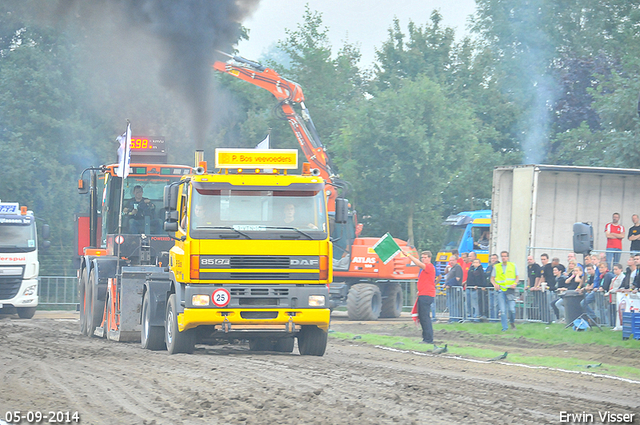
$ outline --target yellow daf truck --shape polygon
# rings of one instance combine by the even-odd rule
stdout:
[[[175,241],[163,271],[147,274],[142,292],[141,325],[141,343],[146,349],[167,349],[169,353],[192,352],[195,344],[221,340],[249,340],[250,350],[292,352],[297,338],[299,354],[321,356],[325,353],[330,315],[328,286],[332,280],[332,244],[330,240],[324,180],[305,163],[301,176],[288,173],[298,168],[297,150],[255,150],[217,149],[215,155],[215,172],[208,172],[205,162],[196,153],[196,171],[165,187],[164,197],[165,221],[164,228]],[[346,204],[339,203],[335,221],[346,220]]]

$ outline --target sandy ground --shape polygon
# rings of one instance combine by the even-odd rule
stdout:
[[[144,351],[135,343],[119,343],[82,336],[78,330],[78,313],[38,312],[32,320],[23,320],[14,315],[0,315],[0,425],[7,411],[79,412],[82,424],[337,424],[371,423],[430,424],[519,424],[562,423],[562,412],[593,415],[593,423],[602,423],[598,413],[634,414],[632,423],[640,423],[640,383],[545,369],[532,369],[498,363],[477,363],[444,356],[420,355],[411,352],[389,351],[353,341],[330,339],[325,357],[303,357],[296,354],[257,353],[248,351],[248,344],[198,346],[194,355]],[[335,316],[331,328],[337,331],[361,333],[368,332],[418,335],[407,319],[360,323],[344,321]],[[638,351],[588,346],[584,359],[638,362]],[[532,345],[516,339],[508,349],[545,353],[565,352],[568,347]],[[435,337],[450,342],[467,338],[460,334],[440,331]],[[491,337],[474,343],[492,346]]]

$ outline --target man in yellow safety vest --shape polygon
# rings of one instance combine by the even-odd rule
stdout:
[[[515,329],[515,291],[518,281],[518,273],[516,265],[509,261],[509,253],[506,251],[501,251],[501,264],[494,266],[491,277],[491,282],[498,293],[498,304],[501,318],[502,330],[503,332],[508,330],[507,317],[508,312],[509,320],[512,329]]]

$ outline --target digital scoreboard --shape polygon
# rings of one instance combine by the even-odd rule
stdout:
[[[165,148],[165,141],[164,137],[134,136],[132,134],[130,147],[131,157],[131,162],[133,163],[137,162],[148,163],[166,163],[167,154]]]

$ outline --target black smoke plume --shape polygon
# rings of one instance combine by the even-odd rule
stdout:
[[[241,36],[241,22],[255,10],[259,0],[60,0],[48,4],[49,10],[42,10],[41,1],[31,2],[43,14],[48,14],[60,23],[79,27],[90,45],[92,37],[109,37],[109,32],[118,31],[112,36],[120,43],[128,43],[144,49],[135,38],[154,38],[162,51],[160,80],[163,85],[177,94],[186,102],[191,118],[193,135],[197,148],[201,149],[212,120],[212,62],[217,59],[216,50],[229,51]],[[101,52],[108,55],[114,52]]]

